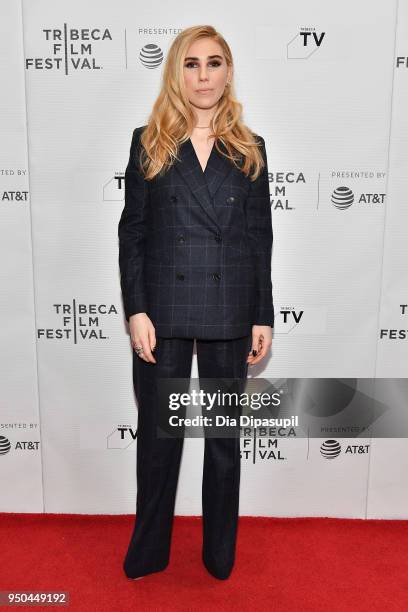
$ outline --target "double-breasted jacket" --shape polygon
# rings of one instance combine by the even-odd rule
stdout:
[[[271,266],[273,235],[266,150],[264,138],[257,136],[265,162],[265,167],[254,183],[228,159],[218,152],[214,144],[204,172],[190,139],[179,145],[178,159],[165,171],[150,181],[145,180],[139,166],[140,137],[145,126],[134,129],[125,175],[125,204],[118,224],[120,280],[126,319],[135,313],[146,312],[155,327],[156,336],[207,339],[231,339],[250,334],[253,324],[274,326],[274,310],[272,293]]]

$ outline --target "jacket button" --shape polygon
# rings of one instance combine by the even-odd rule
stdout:
[[[177,280],[184,280],[184,274],[181,273],[177,273],[176,276]]]
[[[178,238],[177,237],[179,243],[184,243],[185,241],[185,239],[183,235],[179,235]]]
[[[235,201],[235,197],[233,196],[228,196],[230,197],[226,198],[226,202],[229,203],[233,203]]]
[[[171,195],[170,197],[170,201],[172,202],[176,202],[178,199],[176,195]]]
[[[214,238],[217,242],[221,242],[222,240],[222,238],[220,234],[216,234],[214,237]]]
[[[212,277],[213,277],[214,280],[220,280],[221,276],[219,273],[213,273]]]

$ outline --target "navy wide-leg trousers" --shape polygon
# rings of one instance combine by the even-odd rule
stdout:
[[[155,353],[156,364],[147,363],[133,352],[133,382],[138,405],[137,454],[137,491],[135,524],[123,566],[128,578],[134,578],[165,569],[169,562],[176,493],[184,437],[157,437],[158,411],[157,378],[179,378],[190,379],[194,344],[194,339],[157,337]],[[234,564],[239,508],[240,464],[240,437],[206,437],[205,442],[202,488],[203,537],[202,560],[208,571],[217,578],[224,579],[228,577]],[[201,378],[232,378],[246,380],[248,370],[247,357],[253,342],[250,335],[230,340],[196,340],[198,371],[201,383]]]

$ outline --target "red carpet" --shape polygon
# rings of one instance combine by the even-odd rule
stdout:
[[[68,607],[18,606],[19,610],[58,609],[97,611],[191,611],[206,610],[307,612],[312,611],[408,611],[408,521],[360,520],[306,518],[284,519],[240,517],[236,562],[229,580],[220,581],[208,574],[201,561],[201,517],[175,517],[170,564],[166,570],[134,582],[126,578],[122,570],[122,562],[133,527],[133,516],[108,516],[2,513],[0,517],[1,563],[0,570],[0,590],[69,591],[71,600]]]

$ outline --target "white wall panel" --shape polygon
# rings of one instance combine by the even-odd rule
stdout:
[[[193,24],[211,23],[225,36],[234,53],[236,90],[248,125],[266,139],[274,235],[272,273],[276,319],[272,352],[268,361],[250,369],[250,378],[402,378],[407,376],[407,247],[408,127],[406,113],[408,98],[408,7],[406,1],[364,0],[358,3],[347,0],[337,7],[324,1],[283,3],[259,0],[249,8],[247,2],[210,2],[196,7],[190,3],[137,5],[130,1],[72,2],[67,6],[48,0],[9,0],[1,4],[1,77],[9,83],[0,114],[1,132],[0,272],[3,286],[0,301],[2,324],[0,434],[7,451],[0,455],[0,470],[7,494],[2,496],[0,510],[93,513],[126,513],[134,511],[137,410],[132,387],[132,357],[119,286],[117,226],[124,202],[124,176],[133,128],[145,124],[159,89],[163,65],[151,71],[138,59],[144,44],[156,44],[165,56],[178,31]],[[242,440],[241,514],[293,516],[407,517],[406,480],[393,467],[406,447],[406,439],[370,438],[338,438],[342,450],[336,460],[328,461],[321,454],[323,438],[280,438],[263,459],[260,443],[247,455],[251,442]],[[203,440],[186,438],[176,508],[177,514],[200,514]],[[348,206],[335,205],[338,191],[348,194]],[[28,193],[26,200],[11,199],[15,193]],[[192,376],[197,377],[197,362],[194,354]],[[350,452],[353,445],[361,446],[362,451]],[[20,448],[17,442],[37,443]]]

